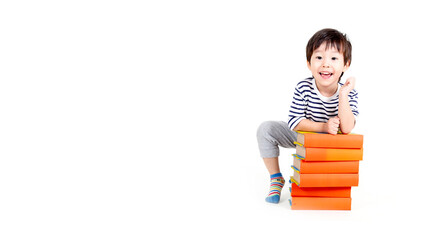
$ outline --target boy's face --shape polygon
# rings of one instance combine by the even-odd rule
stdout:
[[[342,73],[348,69],[350,63],[344,64],[344,58],[343,53],[338,52],[338,51],[335,47],[331,46],[326,50],[326,41],[317,50],[316,48],[311,57],[311,61],[307,63],[308,67],[312,73],[316,81],[317,86],[327,88],[332,86],[336,86]]]

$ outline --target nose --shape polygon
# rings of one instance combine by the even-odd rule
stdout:
[[[330,61],[329,60],[325,58],[322,63],[322,66],[325,67],[329,67],[330,65]]]

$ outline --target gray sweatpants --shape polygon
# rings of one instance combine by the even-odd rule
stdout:
[[[278,157],[280,152],[279,151],[279,146],[286,148],[295,148],[295,144],[292,142],[296,141],[296,132],[290,130],[286,122],[280,121],[266,121],[261,124],[258,129],[257,133],[257,137],[260,154],[262,158],[267,158]]]

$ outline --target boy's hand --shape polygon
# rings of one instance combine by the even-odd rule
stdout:
[[[330,134],[336,135],[337,134],[340,123],[340,121],[338,117],[339,116],[335,116],[335,117],[329,119],[326,125],[327,127],[327,132]]]
[[[349,77],[351,78],[348,78],[343,86],[341,86],[340,91],[340,95],[342,95],[347,96],[350,92],[350,91],[354,89],[355,85],[355,78],[353,77]]]

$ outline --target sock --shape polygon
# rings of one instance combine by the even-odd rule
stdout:
[[[283,178],[281,173],[277,173],[270,176],[271,178],[270,191],[268,195],[265,200],[270,203],[277,203],[281,200],[280,199],[281,192],[285,182],[284,178]]]

